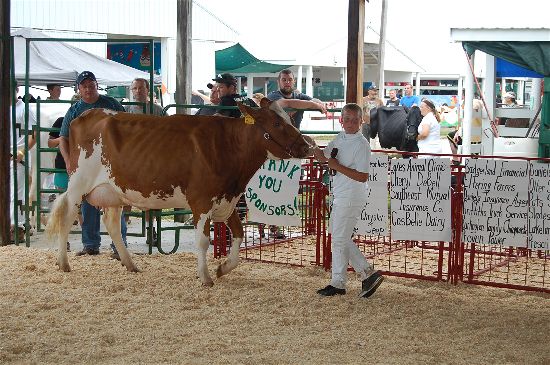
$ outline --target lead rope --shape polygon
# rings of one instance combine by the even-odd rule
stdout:
[[[466,57],[468,61],[469,67],[476,85],[478,91],[481,98],[489,120],[491,126],[490,130],[494,137],[497,138],[499,137],[498,130],[495,122],[491,116],[483,93],[480,86],[477,78],[474,71],[474,66],[470,57],[466,51],[467,50],[464,50]]]

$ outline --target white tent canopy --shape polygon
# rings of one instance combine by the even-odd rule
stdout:
[[[74,85],[77,75],[83,71],[88,70],[94,73],[100,85],[109,86],[129,86],[134,78],[144,78],[149,80],[149,73],[144,72],[133,68],[92,54],[63,42],[55,41],[31,41],[29,45],[30,60],[29,65],[29,81],[31,85],[42,85],[53,83],[64,85]],[[14,59],[15,77],[20,84],[25,81],[26,38],[51,38],[33,29],[23,28],[11,33],[14,38]],[[161,77],[155,74],[154,83],[161,83]]]

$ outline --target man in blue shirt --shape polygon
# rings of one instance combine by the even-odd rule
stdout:
[[[402,106],[406,106],[404,107],[410,108],[413,106],[419,106],[421,101],[419,97],[415,95],[413,95],[413,89],[411,84],[406,84],[404,89],[405,91],[405,95],[401,97],[400,104]]]
[[[70,107],[65,116],[60,131],[60,135],[59,148],[65,162],[68,173],[72,171],[69,156],[69,139],[70,125],[74,119],[81,115],[84,111],[95,108],[105,108],[117,111],[126,111],[118,101],[111,97],[99,94],[97,81],[95,75],[89,71],[83,71],[77,78],[76,83],[81,99]],[[76,253],[77,256],[86,255],[95,255],[99,254],[99,248],[101,244],[100,227],[100,211],[83,199],[81,207],[81,211],[83,220],[82,225],[82,236],[83,250]],[[125,220],[121,216],[121,231],[123,240],[126,245],[126,234],[127,228]],[[110,257],[120,260],[113,244],[110,244],[114,252]]]
[[[295,90],[295,78],[291,70],[285,69],[279,72],[278,81],[279,90],[270,92],[267,96],[268,99],[274,101],[278,101],[281,107],[285,108],[308,109],[316,109],[320,111],[324,114],[326,113],[326,107],[319,99],[315,99],[307,95]],[[289,112],[289,114],[292,118],[294,122],[294,126],[298,129],[300,129],[300,125],[303,118],[304,110],[299,110],[297,111]]]

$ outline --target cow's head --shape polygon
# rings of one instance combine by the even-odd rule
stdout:
[[[240,103],[237,104],[245,118],[245,123],[251,124],[260,129],[266,149],[270,158],[274,159],[297,158],[304,158],[308,156],[314,144],[311,138],[308,138],[292,125],[291,120],[287,113],[281,108],[277,102],[273,102],[266,98],[262,98],[259,109],[249,107]]]

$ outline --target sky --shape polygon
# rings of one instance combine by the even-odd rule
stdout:
[[[529,27],[533,28],[550,26],[547,14],[539,8],[548,0],[524,0],[520,2],[511,0],[464,0],[456,1],[434,0],[387,0],[387,40],[413,59],[430,73],[463,73],[465,66],[464,56],[459,45],[450,41],[450,27]],[[288,0],[266,1],[234,0],[199,0],[211,11],[240,33],[241,41],[256,57],[266,60],[299,60],[333,44],[347,43],[348,0]],[[371,0],[366,3],[365,24],[379,32],[382,0]]]

